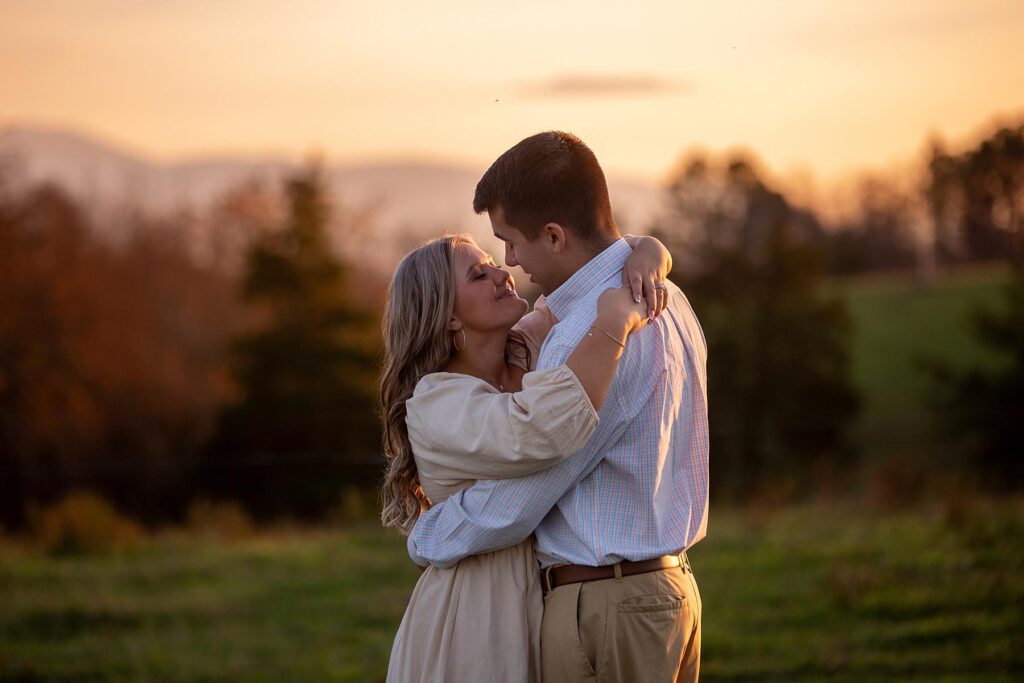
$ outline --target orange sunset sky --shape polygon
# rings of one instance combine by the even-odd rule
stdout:
[[[1008,120],[1024,112],[1024,2],[1013,0],[866,2],[861,1],[707,2],[640,0],[622,3],[518,1],[352,2],[320,0],[175,0],[36,0],[0,3],[0,125],[43,125],[87,132],[164,161],[210,154],[300,156],[315,148],[336,162],[416,158],[483,165],[525,135],[551,127],[572,130],[589,142],[610,173],[660,179],[685,149],[752,148],[779,173],[808,172],[832,179],[852,170],[883,167],[918,155],[930,133],[968,142],[1001,117]]]

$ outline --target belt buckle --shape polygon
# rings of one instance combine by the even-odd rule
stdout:
[[[551,583],[551,573],[555,565],[550,565],[544,568],[542,572],[542,587],[544,594],[546,594],[552,591],[553,587]]]

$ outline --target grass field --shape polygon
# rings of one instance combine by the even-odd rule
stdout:
[[[378,681],[384,678],[391,640],[418,572],[408,562],[401,539],[368,525],[334,532],[294,532],[229,543],[174,536],[159,537],[128,556],[53,559],[8,548],[0,561],[0,681],[235,681]],[[690,553],[704,601],[703,681],[889,680],[1008,681],[1024,677],[1024,502],[959,509],[952,523],[939,512],[904,512],[894,516],[857,510],[816,507],[773,513],[713,511],[709,537]]]
[[[927,457],[934,449],[943,447],[946,437],[937,431],[926,401],[933,388],[918,362],[921,358],[933,358],[962,367],[992,363],[992,356],[974,338],[971,323],[972,311],[979,306],[998,302],[1007,274],[1004,268],[977,268],[946,273],[933,286],[922,288],[916,285],[911,274],[858,278],[834,284],[834,289],[846,297],[854,327],[853,358],[853,380],[864,396],[863,410],[853,431],[857,444],[868,458],[901,455]]]

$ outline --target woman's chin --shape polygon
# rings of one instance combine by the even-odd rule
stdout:
[[[527,301],[518,297],[510,297],[500,301],[501,304],[496,311],[495,322],[500,320],[499,327],[510,330],[523,316],[527,312],[529,305]]]

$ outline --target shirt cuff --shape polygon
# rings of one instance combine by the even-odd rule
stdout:
[[[590,397],[579,378],[571,368],[567,364],[563,364],[556,369],[563,369],[570,383],[573,385],[574,389],[589,409],[588,415],[596,425],[599,420],[599,413],[593,404]]]
[[[407,551],[412,561],[420,567],[424,568],[429,566],[429,562],[418,555],[412,533],[407,539]]]

